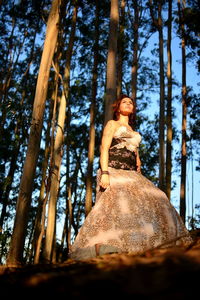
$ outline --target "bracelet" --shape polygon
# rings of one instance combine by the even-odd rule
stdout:
[[[109,174],[109,172],[107,171],[101,171],[102,176],[104,174],[110,175]]]

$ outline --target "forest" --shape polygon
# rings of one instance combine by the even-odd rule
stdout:
[[[100,143],[103,129],[107,121],[112,119],[112,104],[119,94],[123,93],[131,96],[136,103],[136,114],[135,129],[142,134],[142,142],[139,150],[142,163],[142,173],[156,185],[165,192],[170,201],[176,205],[181,217],[191,232],[199,232],[200,216],[200,202],[194,202],[194,174],[200,174],[200,125],[199,86],[197,79],[200,69],[199,34],[200,0],[100,0],[6,0],[0,2],[0,26],[1,30],[0,43],[0,165],[0,266],[27,267],[45,265],[44,269],[51,284],[53,274],[64,274],[60,280],[70,280],[70,274],[80,276],[81,272],[97,274],[93,265],[97,264],[99,269],[112,269],[112,273],[98,273],[99,284],[94,286],[100,289],[100,282],[107,279],[109,283],[121,272],[122,283],[127,279],[122,271],[129,263],[134,265],[133,278],[137,278],[136,271],[139,263],[143,264],[144,257],[133,262],[133,257],[117,256],[92,261],[89,267],[79,263],[76,270],[74,263],[69,261],[67,266],[69,275],[61,265],[48,276],[49,267],[67,262],[69,249],[85,218],[95,204],[96,182],[96,174],[99,167]],[[180,277],[175,288],[172,277],[169,285],[173,290],[181,286],[181,271],[200,275],[198,252],[194,252],[183,258],[174,251],[176,259],[166,258],[164,264],[168,271],[172,265],[177,267],[176,275]],[[154,261],[153,252],[144,254],[151,264],[140,268],[142,276],[154,268],[156,263],[162,268],[159,261]],[[13,282],[17,291],[18,281],[14,281],[11,268],[9,280],[2,277],[2,286],[6,289]],[[137,293],[129,284],[129,290],[119,289],[118,295]],[[188,184],[188,163],[192,164],[192,183]],[[153,299],[159,299],[157,286],[151,285]],[[164,278],[168,278],[168,273],[161,269],[156,272],[164,274],[161,289],[165,290]],[[30,270],[26,269],[17,275],[19,280],[25,278]],[[76,280],[75,286],[78,290],[84,283]],[[117,294],[117,279],[113,288],[113,295]],[[78,297],[78,292],[71,291],[71,296]],[[189,296],[189,290],[185,288],[185,296]],[[36,285],[31,278],[29,282],[32,286]],[[59,285],[56,292],[63,290]],[[176,198],[173,192],[179,190]],[[140,282],[143,292],[145,297],[144,287]],[[189,264],[181,265],[183,260]],[[189,257],[195,260],[189,263]],[[86,295],[89,290],[89,284],[86,289]]]

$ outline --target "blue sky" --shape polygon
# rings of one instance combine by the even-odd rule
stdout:
[[[186,201],[187,209],[186,214],[191,216],[192,212],[192,201],[194,206],[196,204],[200,204],[199,194],[200,186],[200,172],[195,170],[197,164],[195,160],[195,148],[194,151],[194,161],[187,161],[187,176],[186,180],[187,184],[186,191]],[[173,37],[172,42],[172,68],[175,78],[181,83],[182,74],[181,61],[181,55],[180,39],[176,37]],[[197,70],[193,62],[187,62],[187,72],[186,70],[187,78],[187,86],[191,86],[196,93],[199,93],[199,75],[197,74]],[[172,175],[172,180],[176,180],[176,186],[171,195],[172,197],[172,203],[179,213],[180,189],[180,174],[174,173]],[[176,108],[176,120],[174,120],[176,126],[179,131],[181,131],[182,117],[182,108],[181,103],[177,103],[172,105]],[[152,112],[159,114],[158,97],[160,96],[154,94],[152,97],[153,101],[151,105],[146,112],[149,117],[153,116]],[[148,51],[150,56],[150,50],[154,47],[154,43],[157,42],[158,35],[154,34],[151,39],[149,43],[148,49],[145,50],[145,56]],[[181,88],[173,87],[173,95],[177,94],[181,95]],[[180,152],[181,142],[181,135],[179,144],[173,144],[174,149],[179,150]],[[164,49],[164,60],[166,63],[167,57],[166,46]],[[187,118],[189,124],[189,115]],[[189,225],[186,223],[187,227]]]

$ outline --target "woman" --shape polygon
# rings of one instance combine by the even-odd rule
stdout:
[[[130,252],[134,254],[140,254],[147,250],[152,249],[159,246],[186,245],[190,244],[192,240],[179,215],[169,201],[164,192],[159,189],[151,182],[141,174],[141,163],[138,149],[141,139],[141,135],[132,128],[135,115],[135,105],[132,99],[126,95],[121,95],[114,105],[114,120],[108,121],[104,129],[101,143],[100,168],[97,173],[97,179],[96,202],[80,230],[71,249],[69,256],[74,259],[84,259],[107,253],[118,252]]]

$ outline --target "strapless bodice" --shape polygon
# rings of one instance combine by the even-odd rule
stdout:
[[[108,166],[114,168],[118,169],[131,170],[136,170],[136,157],[137,149],[139,146],[141,140],[141,136],[139,133],[135,132],[127,127],[123,125],[116,130],[116,131],[113,137],[113,138],[110,149],[109,150],[109,159]]]

